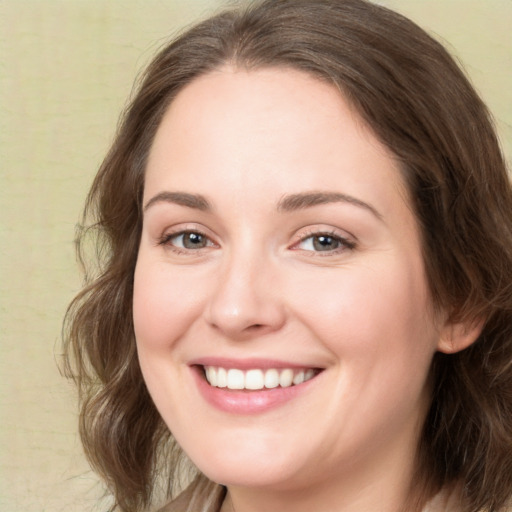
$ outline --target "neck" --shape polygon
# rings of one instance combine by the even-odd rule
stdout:
[[[456,492],[447,489],[442,491],[426,504],[425,508],[409,508],[409,505],[404,505],[394,508],[394,512],[398,510],[406,510],[409,512],[421,511],[426,512],[456,512],[459,510],[460,498]],[[330,512],[345,510],[360,510],[364,511],[371,510],[382,510],[381,505],[377,503],[372,504],[366,504],[361,501],[358,503],[351,503],[350,508],[346,508],[345,504],[341,502],[332,505],[330,508],[322,509]],[[229,491],[221,508],[221,512],[239,512],[241,509],[235,506],[231,495]],[[280,500],[275,500],[275,507],[286,507],[282,510],[286,510],[290,504],[288,502],[282,503],[282,496]],[[308,501],[306,505],[300,504],[297,510],[306,510],[311,506]],[[255,508],[249,504],[247,510],[258,510],[259,505]],[[242,499],[239,507],[245,507]],[[368,506],[373,507],[368,510]],[[314,510],[320,510],[315,508]]]

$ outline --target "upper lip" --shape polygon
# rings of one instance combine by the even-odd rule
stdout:
[[[276,359],[258,358],[243,358],[239,359],[219,357],[209,357],[205,356],[191,360],[188,364],[191,366],[208,366],[246,370],[253,369],[269,369],[273,368],[278,369],[283,368],[297,369],[320,368],[315,364],[286,361]]]

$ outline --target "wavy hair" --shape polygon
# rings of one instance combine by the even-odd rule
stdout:
[[[135,512],[150,506],[157,479],[173,482],[178,478],[180,451],[157,412],[145,386],[137,358],[132,317],[133,278],[142,224],[141,204],[147,155],[163,115],[175,96],[194,79],[228,63],[239,68],[290,67],[334,84],[399,161],[422,234],[422,246],[428,282],[434,305],[456,320],[486,319],[480,338],[466,350],[452,355],[436,354],[432,366],[433,396],[418,450],[415,484],[421,491],[418,507],[443,486],[459,483],[463,492],[463,512],[500,511],[511,497],[512,481],[512,191],[490,114],[466,77],[442,45],[405,17],[364,0],[264,0],[223,12],[191,28],[161,50],[148,67],[122,119],[115,141],[101,166],[90,191],[77,241],[79,255],[86,268],[86,285],[69,307],[64,326],[64,344],[67,375],[73,377],[79,389],[81,439],[92,466],[106,481],[120,510]],[[93,258],[84,255],[91,242],[94,249]]]

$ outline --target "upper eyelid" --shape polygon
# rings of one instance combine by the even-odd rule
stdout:
[[[169,226],[162,230],[162,233],[161,237],[169,236],[169,235],[173,236],[185,233],[192,232],[198,233],[211,239],[215,238],[215,235],[211,231],[211,230],[201,225],[193,223],[182,223],[171,226]]]
[[[327,235],[335,237],[344,240],[350,241],[357,244],[357,237],[347,231],[332,227],[312,227],[310,228],[306,228],[306,231],[298,230],[293,237],[292,244],[295,244],[308,238],[314,236]]]

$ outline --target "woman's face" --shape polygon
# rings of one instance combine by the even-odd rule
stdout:
[[[181,91],[165,115],[150,152],[144,192],[144,224],[135,274],[134,321],[140,364],[152,398],[175,438],[198,467],[210,478],[227,485],[293,489],[334,479],[409,470],[428,401],[427,374],[442,333],[433,316],[423,265],[419,233],[396,162],[334,87],[295,70],[271,69],[246,72],[226,68],[200,77]]]

